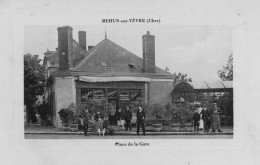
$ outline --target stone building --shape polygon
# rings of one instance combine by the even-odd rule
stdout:
[[[58,27],[58,48],[54,51],[46,51],[44,59],[44,64],[47,70],[47,76],[48,78],[45,97],[52,111],[52,123],[57,127],[61,127],[61,122],[59,118],[58,111],[62,108],[67,106],[71,103],[80,102],[85,96],[97,100],[107,98],[110,103],[113,104],[116,109],[120,106],[124,107],[137,98],[141,97],[148,101],[164,103],[171,100],[172,82],[173,75],[155,66],[155,36],[150,34],[150,32],[142,36],[143,59],[132,53],[108,39],[106,35],[104,39],[95,46],[87,46],[86,31],[78,31],[79,38],[79,42],[74,40],[72,35],[73,27],[65,26],[63,27]]]

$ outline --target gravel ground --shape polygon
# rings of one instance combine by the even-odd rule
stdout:
[[[44,135],[36,134],[25,134],[25,139],[232,139],[233,137],[233,135],[147,135],[145,136],[141,135],[137,136],[138,135],[126,136],[104,136],[100,136],[92,135],[88,136],[78,135],[50,135],[42,134]]]

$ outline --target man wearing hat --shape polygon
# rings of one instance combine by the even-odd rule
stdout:
[[[218,131],[218,132],[222,132],[220,129],[220,117],[219,113],[220,109],[218,108],[216,103],[214,103],[214,106],[212,118],[212,131],[210,132],[215,132],[216,128]]]
[[[140,125],[141,125],[144,136],[145,135],[145,131],[144,122],[146,115],[145,117],[145,112],[143,111],[141,106],[138,107],[137,116],[137,135],[139,135]]]

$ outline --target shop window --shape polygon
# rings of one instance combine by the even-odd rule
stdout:
[[[81,99],[83,102],[87,100],[88,99],[92,99],[96,101],[101,104],[102,100],[105,98],[105,94],[104,89],[82,89],[81,92]]]

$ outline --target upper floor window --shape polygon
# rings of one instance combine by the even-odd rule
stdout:
[[[107,68],[107,64],[105,62],[101,62],[101,67],[103,68]]]

